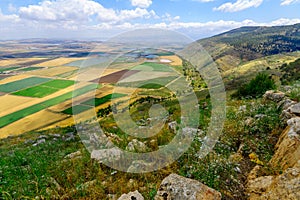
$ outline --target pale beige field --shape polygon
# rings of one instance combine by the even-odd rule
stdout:
[[[44,58],[12,58],[14,59],[0,60],[0,66],[10,66],[17,65],[22,63],[34,61],[46,59]]]
[[[62,114],[50,112],[46,110],[44,110],[31,115],[26,117],[0,129],[1,134],[0,135],[0,139],[9,136],[17,135],[34,130],[43,128],[45,125],[57,122],[63,120],[67,117],[66,116]]]
[[[172,56],[161,56],[160,59],[166,59],[172,61],[170,64],[170,65],[175,66],[181,66],[182,65],[182,61],[178,56],[174,55]]]
[[[165,72],[147,71],[141,71],[128,77],[118,82],[121,83],[131,82],[140,81],[144,81],[153,79],[157,78],[173,76],[179,75],[175,72]]]
[[[107,68],[109,69],[97,68],[90,68],[90,69],[83,71],[79,71],[79,73],[74,75],[74,76],[70,78],[70,80],[87,81],[91,81],[100,78],[101,76],[105,76],[115,72],[120,71],[120,69],[115,69]]]
[[[30,75],[47,76],[52,77],[69,72],[79,69],[77,67],[73,67],[63,66],[61,67],[56,67],[45,69],[33,71],[27,73],[25,73]]]
[[[76,61],[85,59],[87,58],[58,58],[50,61],[47,61],[33,66],[46,67],[60,66]]]

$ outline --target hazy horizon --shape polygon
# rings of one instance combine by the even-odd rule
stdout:
[[[272,1],[262,0],[230,0],[226,1],[216,0],[167,0],[163,1],[155,0],[114,0],[110,1],[98,0],[32,0],[28,1],[8,0],[4,0],[0,2],[0,25],[2,28],[0,35],[1,40],[11,40],[40,38],[47,39],[105,40],[121,33],[137,29],[154,28],[160,28],[182,33],[195,40],[212,36],[227,31],[244,26],[265,26],[288,25],[300,23],[300,16],[297,14],[300,8],[299,0],[276,0]]]

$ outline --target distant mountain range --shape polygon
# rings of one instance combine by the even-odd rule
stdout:
[[[212,57],[220,66],[221,70],[225,71],[232,68],[236,67],[242,63],[266,56],[289,52],[300,51],[300,24],[296,24],[294,25],[285,26],[263,27],[243,27],[226,32],[209,38],[199,40],[203,47],[209,52]]]

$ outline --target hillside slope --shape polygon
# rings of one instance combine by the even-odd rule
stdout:
[[[215,61],[219,64],[221,70],[224,71],[234,68],[245,62],[264,57],[278,54],[283,53],[299,51],[300,49],[300,24],[293,25],[285,26],[263,27],[243,27],[226,32],[212,37],[200,40],[199,41],[203,46],[211,55]]]

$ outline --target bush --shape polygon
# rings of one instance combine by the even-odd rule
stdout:
[[[268,90],[276,89],[276,86],[274,80],[269,77],[268,76],[268,75],[263,73],[259,73],[255,78],[250,81],[250,83],[244,85],[239,88],[237,92],[232,95],[232,97],[240,99],[243,98],[256,98],[260,97]]]

